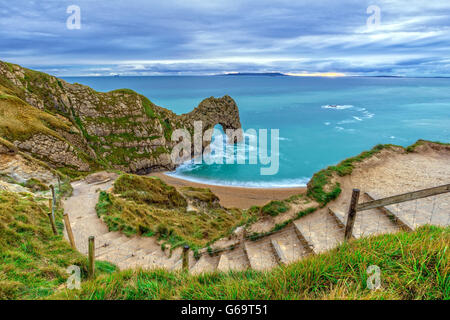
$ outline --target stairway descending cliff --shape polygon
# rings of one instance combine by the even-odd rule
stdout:
[[[174,249],[171,255],[161,250],[161,247],[154,238],[140,237],[128,237],[119,232],[110,232],[105,224],[98,217],[95,210],[95,206],[97,202],[99,190],[107,190],[112,186],[113,180],[99,183],[89,183],[84,180],[73,183],[73,195],[64,202],[64,209],[69,215],[77,249],[84,254],[88,254],[88,240],[89,236],[95,236],[95,254],[97,260],[101,260],[108,261],[115,264],[121,269],[138,267],[147,268],[160,268],[174,269],[181,268],[181,253],[180,249]],[[192,256],[190,261],[194,261]]]

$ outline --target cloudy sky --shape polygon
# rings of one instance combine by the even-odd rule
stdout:
[[[450,0],[313,0],[219,0],[108,0],[38,0],[34,1],[16,0],[0,0],[0,60],[12,62],[60,76],[79,75],[107,75],[212,74],[230,72],[340,73],[356,75],[450,76]],[[81,29],[69,29],[66,22],[71,15],[67,10],[73,4],[80,8]],[[367,12],[369,6],[377,6],[381,11],[379,23],[374,25],[374,11]],[[69,19],[71,27],[75,20]]]

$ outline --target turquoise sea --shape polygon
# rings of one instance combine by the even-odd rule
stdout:
[[[242,76],[172,76],[150,77],[66,77],[65,81],[82,83],[100,91],[108,91],[121,88],[130,88],[148,97],[152,102],[180,114],[191,111],[204,98],[212,96],[218,97],[227,94],[234,98],[239,108],[243,129],[279,129],[279,172],[274,175],[260,175],[260,167],[268,165],[236,164],[183,164],[174,174],[179,177],[205,183],[254,187],[284,187],[305,185],[314,172],[371,148],[378,143],[407,146],[419,139],[450,142],[450,78],[391,78],[387,77],[373,78],[366,77],[314,78],[271,76]],[[246,148],[241,144],[235,148]]]

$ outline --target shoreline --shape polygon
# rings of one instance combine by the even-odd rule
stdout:
[[[236,186],[213,185],[186,180],[168,175],[163,172],[156,172],[148,174],[148,176],[154,176],[159,178],[168,184],[177,188],[180,187],[187,187],[208,188],[219,197],[222,206],[232,208],[247,209],[254,205],[260,206],[265,204],[272,200],[283,200],[297,194],[302,194],[306,192],[306,187],[293,187],[271,188],[240,187]]]

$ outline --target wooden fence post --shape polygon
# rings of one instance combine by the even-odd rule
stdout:
[[[189,270],[189,248],[191,248],[187,245],[186,244],[183,248],[182,266],[183,270]]]
[[[54,186],[52,185],[48,186],[50,187],[52,195],[52,206],[51,211],[53,219],[55,219],[55,214],[56,200]]]
[[[95,238],[94,236],[90,236],[88,240],[89,246],[89,253],[88,276],[91,280],[92,279],[95,277]]]
[[[52,230],[55,236],[56,234],[57,236],[57,231],[54,219],[51,212],[48,215],[52,229]]]
[[[352,194],[352,196],[350,206],[348,212],[346,225],[345,234],[345,240],[349,240],[351,238],[355,219],[356,217],[356,207],[358,203],[360,193],[360,189],[353,189]]]
[[[73,249],[76,250],[76,247],[73,234],[71,227],[69,218],[68,213],[64,213],[63,218],[64,216],[64,222],[68,236],[70,243]]]
[[[61,176],[57,175],[58,186],[58,190],[61,195],[61,182],[60,177]]]

